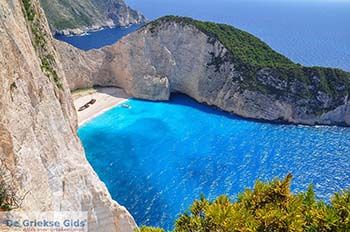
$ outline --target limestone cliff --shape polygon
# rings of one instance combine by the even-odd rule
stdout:
[[[122,0],[48,0],[40,0],[43,8],[47,16],[51,28],[54,33],[69,34],[80,34],[90,30],[94,30],[105,27],[128,26],[132,24],[137,24],[145,22],[145,17],[137,11],[132,9]]]
[[[102,85],[112,85],[124,88],[131,95],[137,98],[156,100],[168,100],[171,93],[179,92],[187,95],[200,102],[215,106],[223,110],[243,117],[262,120],[304,124],[350,125],[350,105],[349,101],[350,83],[350,74],[338,69],[315,67],[305,67],[295,64],[285,57],[274,51],[264,43],[250,34],[226,25],[201,22],[186,18],[174,17],[164,17],[145,26],[136,32],[127,36],[115,44],[97,51],[85,53],[73,48],[77,57],[87,56],[92,60],[100,60],[85,84],[91,86],[95,84]],[[75,78],[77,72],[67,73],[68,82],[73,90],[77,85]],[[63,52],[63,60],[68,60],[70,53]],[[84,82],[79,78],[79,87],[84,86]],[[79,70],[84,69],[84,64],[80,62]]]
[[[76,114],[72,104],[70,93],[61,64],[57,58],[57,53],[53,44],[48,25],[37,0],[9,0],[0,2],[0,163],[6,167],[11,182],[20,197],[25,196],[19,210],[30,211],[88,211],[90,231],[132,231],[135,226],[135,222],[126,209],[112,200],[105,186],[99,179],[85,158],[84,152],[76,133],[77,125]]]
[[[61,58],[60,59],[66,73],[68,79],[69,89],[73,90],[92,87],[96,85],[106,86],[108,83],[104,83],[105,79],[103,75],[99,76],[98,74],[104,61],[106,57],[104,52],[100,50],[92,50],[85,52],[70,45],[61,41],[55,40],[55,44]],[[111,78],[107,77],[107,81]]]

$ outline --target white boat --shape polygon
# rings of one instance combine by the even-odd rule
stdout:
[[[121,107],[129,109],[131,109],[131,106],[127,104],[122,104]]]

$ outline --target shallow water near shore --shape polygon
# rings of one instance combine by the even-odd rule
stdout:
[[[319,198],[328,200],[332,193],[350,186],[350,128],[321,126],[315,127],[271,124],[245,120],[197,103],[186,96],[176,95],[168,102],[152,102],[131,99],[127,103],[132,107],[129,109],[118,106],[82,126],[78,132],[85,149],[89,161],[99,176],[106,184],[113,197],[130,211],[139,225],[161,226],[171,228],[178,214],[187,209],[192,202],[202,194],[212,199],[222,194],[228,194],[233,198],[247,187],[252,187],[256,179],[269,180],[275,177],[283,177],[290,172],[294,175],[292,188],[294,192],[303,191],[312,183]]]

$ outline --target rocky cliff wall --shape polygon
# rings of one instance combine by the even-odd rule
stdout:
[[[194,25],[182,22],[178,20],[158,20],[127,36],[115,44],[97,51],[85,53],[78,50],[74,50],[84,55],[75,55],[75,57],[96,57],[96,52],[100,52],[98,58],[103,60],[94,70],[92,76],[79,79],[79,86],[84,86],[84,80],[89,80],[88,85],[112,85],[124,88],[127,93],[137,98],[156,100],[168,100],[171,93],[179,92],[187,95],[203,103],[215,106],[223,110],[243,117],[262,120],[304,124],[350,125],[350,106],[348,96],[348,83],[335,76],[329,78],[328,88],[334,89],[340,93],[334,95],[324,92],[322,77],[310,68],[301,69],[304,73],[311,72],[304,83],[297,78],[285,79],[280,71],[272,68],[260,68],[253,77],[247,77],[244,72],[233,60],[233,55],[218,39],[205,33]],[[67,74],[71,87],[77,86],[76,80],[71,75]],[[326,72],[335,72],[333,69]]]
[[[126,209],[112,200],[105,186],[99,179],[85,158],[84,151],[76,134],[77,124],[76,115],[61,63],[57,60],[57,55],[46,20],[37,0],[28,1],[9,0],[0,2],[0,161],[10,174],[11,181],[19,197],[25,196],[19,210],[30,211],[89,211],[89,225],[91,231],[132,231],[136,223]]]
[[[85,52],[70,45],[64,42],[56,40],[54,42],[56,47],[59,52],[60,59],[63,68],[66,74],[67,81],[70,89],[73,90],[86,88],[90,88],[96,85],[108,85],[109,77],[106,80],[105,84],[103,75],[98,76],[102,66],[106,58],[106,54],[100,50],[92,50]]]

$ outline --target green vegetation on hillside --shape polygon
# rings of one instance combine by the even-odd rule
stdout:
[[[226,196],[221,196],[211,202],[203,197],[193,203],[188,212],[182,214],[176,221],[174,231],[177,232],[208,232],[217,231],[221,232],[248,231],[272,231],[277,232],[300,231],[314,232],[318,231],[327,232],[341,232],[350,231],[350,190],[334,194],[329,203],[324,202],[317,199],[311,185],[306,192],[293,194],[290,189],[292,177],[293,176],[289,175],[283,180],[276,179],[269,183],[257,182],[252,190],[248,189],[238,195],[238,199],[233,201]],[[150,232],[155,231],[155,228],[142,227],[140,232]]]
[[[11,200],[10,202],[9,193],[7,187],[3,181],[0,181],[0,211],[7,211],[12,209]]]
[[[48,48],[48,44],[47,40],[49,35],[45,33],[45,29],[43,27],[43,23],[41,17],[34,7],[31,0],[22,0],[23,6],[23,12],[28,22],[28,26],[30,27],[30,31],[32,35],[32,43],[41,61],[41,68],[43,72],[49,79],[54,81],[54,82],[58,88],[63,88],[62,84],[55,69],[56,63],[54,57],[51,53]]]
[[[61,0],[40,0],[42,6],[46,14],[51,25],[56,29],[61,30],[69,28],[78,28],[84,26],[90,26],[94,23],[99,23],[92,20],[95,18],[102,17],[100,12],[96,11],[95,7],[91,3],[90,1],[85,1],[77,2],[79,1]]]
[[[139,229],[135,229],[135,232],[165,232],[165,231],[164,229],[152,227],[143,226]]]
[[[145,19],[135,11],[128,7],[123,0],[49,0],[40,0],[42,6],[49,21],[51,27],[54,31],[58,30],[59,31],[67,29],[74,29],[87,27],[91,27],[94,25],[106,25],[106,21],[114,21],[115,24],[118,25],[120,17],[129,17],[131,22],[136,21],[142,21]]]
[[[257,67],[264,68],[268,67],[273,68],[281,67],[288,68],[294,68],[299,66],[284,56],[276,52],[265,43],[254,36],[246,32],[229,25],[210,22],[204,22],[185,17],[170,16],[166,16],[150,23],[155,27],[161,23],[174,21],[183,24],[191,24],[195,26],[210,37],[218,39],[232,54],[235,62],[243,64],[248,64]]]
[[[284,56],[276,52],[265,43],[254,36],[246,32],[229,25],[210,22],[204,22],[185,17],[170,16],[166,16],[156,21],[160,22],[175,21],[184,24],[191,24],[195,26],[200,30],[209,36],[217,39],[233,54],[235,61],[245,64],[249,64],[254,66],[263,68],[270,67],[278,67],[293,68],[298,66]]]
[[[342,98],[350,94],[350,73],[338,69],[319,67],[305,67],[292,61],[275,51],[262,41],[256,37],[246,32],[229,25],[200,21],[185,17],[170,16],[166,16],[147,24],[151,32],[155,32],[160,25],[170,22],[174,22],[185,25],[192,25],[213,39],[220,41],[230,52],[229,57],[213,57],[212,61],[209,65],[215,65],[218,71],[221,64],[228,61],[234,63],[236,70],[240,72],[243,78],[242,82],[242,86],[253,91],[259,91],[265,94],[272,94],[278,97],[284,96],[291,91],[287,89],[283,90],[273,88],[269,85],[265,85],[258,80],[259,71],[268,69],[268,72],[271,73],[280,80],[286,82],[286,88],[290,88],[293,84],[297,84],[300,90],[294,97],[300,99],[310,99],[316,96],[318,92],[323,92],[335,99]],[[321,113],[325,110],[321,106],[318,108],[314,108],[315,113]],[[316,77],[316,81],[312,82],[312,77]],[[313,84],[314,88],[310,88]]]

